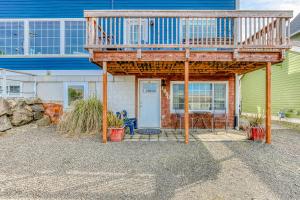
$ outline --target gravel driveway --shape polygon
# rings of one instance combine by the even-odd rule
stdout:
[[[214,200],[231,199],[300,199],[300,156],[300,133],[295,131],[282,129],[273,131],[273,145],[249,142],[192,142],[188,145],[170,141],[166,142],[129,142],[101,144],[95,136],[80,138],[68,138],[56,133],[54,128],[40,128],[28,127],[15,129],[9,133],[0,136],[0,199],[144,199],[210,199]]]

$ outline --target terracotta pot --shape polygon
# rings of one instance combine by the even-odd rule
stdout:
[[[124,127],[122,128],[108,128],[108,137],[111,142],[121,142],[123,139],[125,135],[125,129]]]
[[[263,141],[265,138],[265,129],[261,127],[251,127],[250,132],[250,139],[256,141]]]

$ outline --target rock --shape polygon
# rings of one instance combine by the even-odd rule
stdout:
[[[43,118],[40,119],[36,121],[36,123],[38,127],[49,126],[51,123],[50,117],[46,115],[44,115]]]
[[[33,116],[34,120],[38,120],[42,118],[43,118],[44,115],[43,112],[33,112]]]
[[[8,99],[7,101],[11,109],[14,109],[17,105],[17,101],[14,99]]]
[[[25,109],[31,112],[33,112],[33,108],[32,110],[31,106],[27,105],[25,105],[24,108]]]
[[[26,103],[24,99],[18,99],[16,102],[16,106],[15,104],[14,108],[12,108],[13,110],[17,110],[25,107],[26,105]]]
[[[2,132],[8,130],[12,128],[12,125],[9,119],[6,115],[4,115],[0,117],[0,132]]]
[[[22,108],[20,109],[14,110],[13,113],[11,120],[11,122],[14,126],[18,126],[26,124],[32,121],[33,121],[33,113],[26,109]]]
[[[27,98],[29,99],[25,99],[26,104],[29,105],[38,104],[42,104],[42,100],[39,98]]]
[[[44,112],[44,108],[42,104],[34,104],[36,105],[31,105],[31,108],[33,112]]]
[[[1,98],[0,101],[0,116],[5,115],[11,115],[12,113],[11,109],[8,102],[5,99]]]

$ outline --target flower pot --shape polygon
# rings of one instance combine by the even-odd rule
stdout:
[[[121,128],[108,128],[108,137],[111,142],[121,142],[123,139],[125,135],[125,128],[123,127]]]
[[[254,141],[263,141],[265,137],[265,129],[261,127],[251,127],[250,132],[250,139]]]

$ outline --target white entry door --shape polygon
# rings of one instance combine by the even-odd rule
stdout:
[[[139,118],[138,122],[139,128],[160,128],[160,80],[151,80],[147,79],[149,80],[139,80]]]

